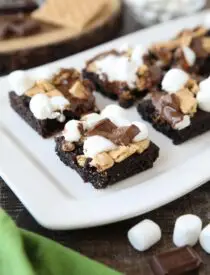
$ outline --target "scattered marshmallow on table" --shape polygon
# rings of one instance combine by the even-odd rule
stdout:
[[[187,245],[192,246],[193,246],[198,242],[199,236],[201,232],[202,228],[202,223],[201,219],[197,216],[191,214],[187,214],[187,215],[180,216],[176,221],[173,236],[173,240],[174,244],[178,247],[182,247]]]
[[[148,249],[158,242],[161,238],[161,230],[159,226],[159,225],[152,221],[147,219],[144,220],[133,227],[128,231],[128,237],[129,241],[134,248],[139,251],[144,251]]]
[[[199,239],[201,247],[203,248],[206,253],[210,254],[210,224],[206,226],[202,231],[200,235],[200,238]]]

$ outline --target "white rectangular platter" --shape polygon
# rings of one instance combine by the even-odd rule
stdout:
[[[65,166],[57,157],[54,151],[54,139],[44,140],[23,121],[9,106],[8,95],[9,87],[6,77],[1,77],[0,82],[0,174],[9,186],[15,193],[39,223],[45,227],[53,229],[69,229],[96,226],[130,218],[150,211],[180,197],[207,182],[210,178],[210,132],[198,137],[179,146],[174,146],[168,138],[157,132],[148,125],[151,139],[160,147],[160,157],[153,168],[147,171],[120,182],[104,190],[96,190],[88,183],[84,183],[76,172]],[[180,30],[186,27],[192,27],[202,23],[206,12],[152,27],[121,38],[84,52],[47,65],[53,70],[62,67],[71,67],[82,68],[85,61],[96,54],[108,49],[117,48],[124,43],[134,44],[141,43],[147,45],[153,42],[170,38]],[[96,94],[97,102],[100,108],[113,101]],[[127,111],[129,119],[136,120],[141,120],[134,107]],[[32,73],[41,67],[29,71]]]

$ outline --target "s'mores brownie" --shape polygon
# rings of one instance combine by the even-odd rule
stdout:
[[[100,114],[92,113],[84,116],[79,120],[72,120],[66,123],[64,130],[62,135],[56,138],[56,152],[61,161],[66,165],[77,171],[85,182],[90,182],[96,189],[104,188],[112,184],[153,167],[153,164],[159,155],[159,148],[149,139],[147,126],[143,123],[138,121],[134,122],[129,122],[126,118],[126,112],[120,107],[116,105],[108,105]]]
[[[16,71],[10,74],[8,78],[12,90],[9,94],[10,103],[12,108],[38,133],[45,138],[50,136],[63,129],[66,122],[72,119],[78,119],[83,115],[88,113],[97,111],[95,104],[95,98],[92,93],[94,86],[88,81],[83,79],[78,71],[74,69],[61,69],[58,73],[52,76],[48,70],[41,70],[33,76],[24,71]]]
[[[143,57],[147,51],[142,45],[140,45],[133,47],[122,47],[122,49],[117,50],[113,50],[102,53],[87,61],[85,69],[83,71],[83,76],[86,78],[91,80],[96,85],[97,91],[108,97],[112,99],[117,99],[122,107],[127,108],[133,105],[137,98],[144,96],[146,92],[156,86],[161,82],[162,78],[162,70],[158,64],[154,64],[146,66],[143,66]],[[142,74],[144,74],[144,78],[142,78]]]
[[[210,130],[210,78],[206,78],[199,83],[182,70],[177,68],[172,68],[165,75],[162,82],[162,90],[150,93],[139,104],[137,108],[143,119],[149,121],[155,129],[161,132],[170,138],[171,138],[174,144],[180,144],[192,138]]]

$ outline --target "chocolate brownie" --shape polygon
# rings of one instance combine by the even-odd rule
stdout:
[[[74,120],[67,123],[64,128],[63,136],[56,138],[56,152],[61,161],[78,172],[85,182],[91,182],[96,189],[103,188],[108,186],[152,167],[159,154],[159,148],[149,140],[147,126],[141,122],[134,122],[132,123],[124,118],[126,115],[124,110],[120,107],[116,105],[109,105],[99,114],[92,113],[82,117],[79,121]]]
[[[152,100],[148,99],[150,100],[144,100],[139,103],[137,107],[138,112],[139,112],[143,119],[151,123],[154,128],[158,131],[169,137],[173,142],[176,145],[180,144],[192,138],[197,136],[210,130],[210,113],[199,110],[196,113],[191,119],[191,125],[181,130],[177,130],[173,129],[171,125],[168,122],[161,120],[159,114],[155,108],[152,102]]]
[[[81,177],[85,182],[89,182],[97,189],[101,189],[134,175],[153,167],[153,164],[158,157],[159,153],[159,148],[155,144],[151,142],[149,148],[141,154],[136,153],[119,163],[115,163],[112,167],[103,172],[99,172],[96,168],[89,165],[90,159],[88,159],[84,167],[78,165],[76,157],[83,153],[82,145],[77,145],[74,151],[70,152],[66,152],[62,150],[62,145],[64,138],[59,136],[56,140],[56,152],[61,161],[66,165],[75,170],[76,170]]]
[[[95,98],[92,93],[93,88],[92,84],[82,79],[79,72],[73,69],[61,69],[61,71],[50,80],[40,80],[33,83],[30,89],[26,90],[24,94],[20,95],[16,94],[14,90],[9,93],[10,104],[12,108],[36,131],[43,137],[46,138],[62,130],[66,122],[72,119],[79,119],[83,115],[89,112],[98,111],[95,105]],[[44,96],[44,100],[48,99],[51,100],[56,99],[65,100],[67,106],[63,109],[56,109],[51,113],[58,117],[42,117],[44,118],[37,117],[31,108],[30,104],[37,95]],[[60,100],[55,107],[55,108],[59,108]],[[46,110],[40,110],[41,114]],[[39,105],[41,102],[35,103]]]
[[[83,77],[90,80],[94,83],[96,87],[96,91],[109,98],[114,100],[118,100],[120,105],[124,108],[128,108],[132,106],[138,99],[143,97],[150,90],[159,85],[163,77],[163,73],[160,67],[156,65],[144,65],[142,69],[139,65],[142,62],[138,61],[132,60],[132,54],[128,51],[135,51],[135,49],[130,49],[127,51],[120,51],[112,50],[98,55],[91,59],[87,62],[86,67],[83,71]],[[122,70],[127,70],[126,66],[130,67],[136,66],[135,71],[131,72],[133,68],[126,71],[126,75],[131,74],[128,78],[128,82],[124,79],[118,80],[122,77],[117,76],[110,79],[108,75],[104,72],[97,68],[97,63],[104,59],[110,57],[114,57],[117,61],[121,58],[126,59],[127,57],[127,66],[125,63],[117,67],[117,64],[111,64],[115,62],[110,60],[110,67],[116,66],[114,71]],[[130,78],[134,79],[131,82]],[[138,59],[141,57],[139,55]],[[121,67],[125,66],[125,68]]]

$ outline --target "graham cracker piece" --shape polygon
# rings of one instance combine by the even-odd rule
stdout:
[[[36,19],[50,23],[57,24],[63,26],[81,30],[98,14],[102,11],[106,4],[107,4],[108,0],[78,0],[47,0],[40,8],[33,12],[32,17]]]

